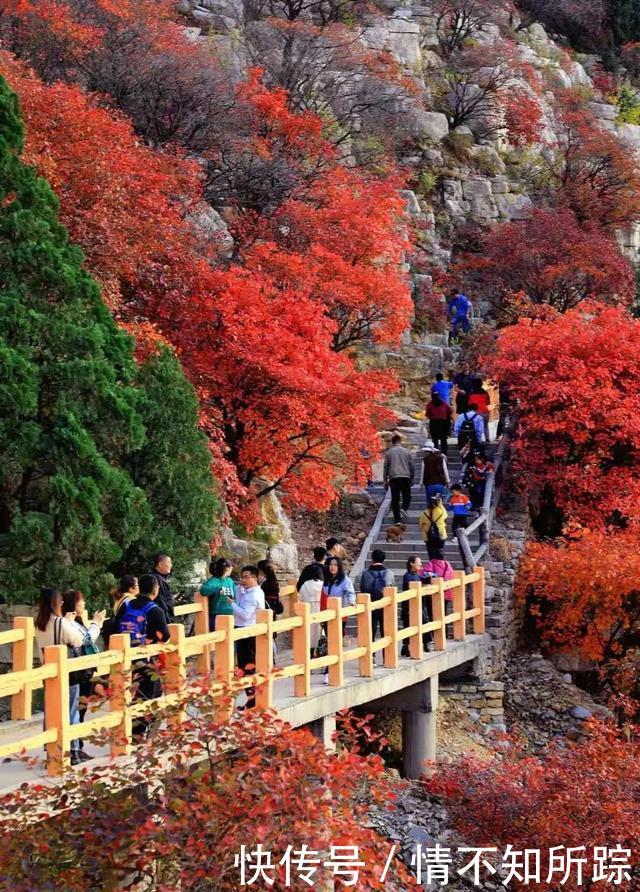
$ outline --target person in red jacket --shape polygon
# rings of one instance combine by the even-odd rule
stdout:
[[[474,382],[471,392],[468,397],[468,404],[469,408],[473,408],[482,418],[484,423],[485,441],[490,443],[489,432],[489,424],[491,399],[489,394],[483,386],[483,380],[477,377]]]
[[[436,393],[432,391],[431,398],[426,407],[426,417],[429,422],[429,431],[435,447],[438,449],[446,456],[448,452],[448,438],[451,427],[452,417],[452,411],[450,406]]]

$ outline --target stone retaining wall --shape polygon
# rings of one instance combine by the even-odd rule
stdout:
[[[529,517],[525,503],[507,494],[495,521],[491,534],[489,560],[485,564],[486,581],[485,598],[486,631],[490,637],[490,642],[481,658],[480,673],[485,679],[501,678],[509,658],[516,650],[525,613],[524,605],[515,601],[514,588],[519,562],[524,549],[529,529]]]
[[[455,701],[457,705],[465,708],[482,733],[499,732],[506,732],[504,705],[504,683],[499,681],[475,679],[469,679],[460,683],[440,681],[439,692],[444,699]]]

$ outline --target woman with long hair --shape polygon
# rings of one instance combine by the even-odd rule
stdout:
[[[265,601],[267,605],[273,612],[275,617],[282,614],[284,608],[280,599],[280,589],[274,567],[270,560],[266,559],[258,561],[257,565],[259,572],[259,582],[265,596]]]
[[[75,622],[77,615],[75,607],[63,614],[63,598],[59,591],[53,588],[46,587],[41,590],[36,621],[36,637],[43,662],[45,647],[56,645],[66,645],[72,657],[77,655],[76,649],[82,648],[87,634],[94,642],[97,638],[105,618],[105,611],[95,612],[93,619],[87,628],[81,627]],[[70,724],[74,725],[80,722],[79,708],[80,684],[71,675],[69,686],[69,702]],[[79,739],[71,739],[71,764],[76,765],[90,757],[80,754]]]
[[[342,560],[335,556],[329,558],[325,565],[324,583],[321,598],[321,610],[327,609],[327,599],[332,596],[341,598],[343,608],[353,606],[356,602],[355,590],[351,581],[345,572]],[[328,668],[325,667],[323,679],[324,683],[328,685]],[[346,627],[346,621],[343,621],[343,635]]]

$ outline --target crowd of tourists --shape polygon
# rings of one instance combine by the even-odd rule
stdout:
[[[445,557],[448,513],[452,514],[452,533],[467,525],[469,516],[482,507],[487,479],[493,468],[484,450],[489,440],[489,397],[481,378],[461,372],[447,379],[441,373],[436,376],[425,411],[430,437],[422,452],[421,481],[425,489],[427,506],[418,519],[428,559],[413,554],[408,558],[401,588],[405,591],[414,580],[426,583],[453,578],[453,568]],[[135,660],[136,647],[169,641],[169,624],[175,622],[176,597],[171,586],[172,560],[167,553],[156,554],[148,573],[138,577],[124,574],[112,594],[111,611],[97,610],[90,621],[86,618],[84,594],[75,588],[62,592],[52,588],[42,588],[35,625],[41,655],[49,645],[66,645],[70,657],[97,652],[99,638],[107,649],[113,635],[127,634],[133,653],[134,700],[153,700],[162,694],[162,657]],[[199,593],[208,597],[209,627],[215,629],[217,616],[232,615],[237,628],[255,625],[258,610],[270,609],[276,618],[283,610],[276,570],[269,558],[243,566],[237,574],[227,558],[218,556],[209,566],[209,576],[199,585]],[[311,615],[326,609],[329,597],[339,597],[344,608],[356,605],[356,591],[347,571],[345,549],[334,536],[313,550],[313,560],[303,568],[296,585],[299,601],[309,604]],[[409,510],[415,474],[414,455],[402,444],[400,435],[394,436],[384,459],[384,482],[390,488],[394,523],[399,525]],[[385,566],[386,554],[381,548],[373,550],[370,564],[361,575],[359,591],[369,594],[374,603],[384,597],[384,589],[397,584],[393,572]],[[69,673],[70,724],[82,722],[87,700],[94,691],[93,670],[82,670]],[[255,667],[256,651],[255,637],[236,642],[237,667],[249,674]],[[463,463],[459,481],[452,484],[447,461],[450,434],[455,434]],[[326,627],[314,622],[311,629],[311,656],[321,656],[327,653]],[[372,611],[372,637],[384,637],[384,610]],[[84,752],[81,738],[71,742],[71,761],[74,765],[91,757]],[[134,738],[148,733],[152,719],[140,716],[133,725]],[[247,688],[245,709],[255,706],[255,690]],[[431,621],[428,597],[423,599],[423,622]],[[404,627],[409,623],[408,604],[402,604],[401,617]],[[432,634],[424,634],[423,648],[432,649]],[[451,606],[451,595],[446,593],[447,611]],[[401,655],[410,654],[405,642]],[[453,405],[458,416],[453,423]]]

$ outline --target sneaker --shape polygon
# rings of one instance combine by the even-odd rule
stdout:
[[[322,683],[325,685],[329,685],[329,676],[324,674]]]
[[[401,517],[401,519],[405,522],[409,520],[409,516],[408,512],[404,509],[401,509],[400,513]]]
[[[408,645],[406,645],[406,644],[402,646],[401,651],[401,657],[409,657],[410,655],[410,651]]]

